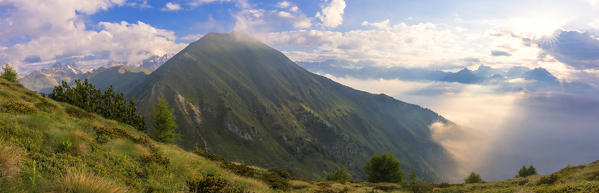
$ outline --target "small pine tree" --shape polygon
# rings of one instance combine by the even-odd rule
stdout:
[[[155,138],[159,141],[168,143],[172,143],[180,136],[174,132],[178,127],[175,121],[175,118],[172,111],[168,109],[167,103],[165,99],[161,98],[158,102],[154,108],[153,124],[154,134]]]
[[[537,174],[536,168],[533,168],[535,167],[531,165],[527,168],[523,165],[521,169],[518,172],[518,177],[526,177]]]
[[[2,78],[6,80],[14,83],[18,83],[17,76],[17,74],[15,70],[8,64],[6,64],[3,68],[3,72],[0,76],[0,78]]]
[[[326,176],[326,180],[339,182],[344,183],[349,181],[351,177],[351,175],[350,175],[345,167],[342,167],[340,168],[334,172]]]
[[[403,181],[404,174],[400,167],[400,163],[392,154],[384,153],[379,156],[375,155],[372,156],[364,168],[367,178],[369,182],[391,182],[398,183]]]
[[[476,173],[472,172],[471,173],[465,180],[465,183],[468,184],[475,183],[479,183],[483,182],[483,181],[480,175]]]
[[[532,167],[534,166],[532,165],[531,164],[527,170],[528,172],[528,176],[532,175],[536,175],[537,173],[536,168]]]

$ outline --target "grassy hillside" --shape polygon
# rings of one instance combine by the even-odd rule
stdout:
[[[442,193],[474,192],[487,193],[497,193],[501,192],[510,193],[512,192],[517,193],[531,192],[540,193],[572,193],[576,192],[581,193],[594,193],[599,192],[599,160],[590,164],[577,166],[569,166],[559,171],[549,175],[535,175],[524,178],[520,177],[504,181],[461,185],[451,185],[445,188],[435,188],[433,192]]]
[[[129,126],[88,113],[71,105],[56,102],[42,97],[37,94],[18,85],[0,79],[0,192],[45,192],[49,191],[60,192],[178,192],[185,191],[189,182],[197,181],[210,175],[221,177],[249,191],[258,192],[267,192],[272,191],[267,184],[257,179],[238,176],[233,173],[221,168],[217,162],[210,161],[193,153],[187,152],[175,146],[155,142],[146,135],[137,131]]]
[[[321,177],[324,173],[333,171],[342,166],[347,167],[356,179],[363,179],[362,167],[371,155],[390,151],[401,161],[404,170],[415,169],[418,175],[428,179],[441,181],[446,170],[452,170],[453,162],[449,154],[431,138],[429,126],[435,121],[448,122],[443,117],[427,109],[400,101],[385,95],[377,95],[353,89],[307,71],[296,64],[280,52],[260,42],[242,34],[218,34],[212,33],[191,44],[151,74],[132,95],[138,102],[139,110],[147,116],[151,114],[151,106],[161,97],[166,98],[175,113],[183,138],[178,143],[187,149],[201,148],[205,151],[222,155],[228,159],[265,167],[276,167],[291,171],[295,175],[306,177]]]

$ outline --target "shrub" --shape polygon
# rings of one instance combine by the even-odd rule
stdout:
[[[207,159],[214,161],[222,162],[226,162],[227,160],[221,156],[218,155],[205,152],[198,148],[197,148],[193,151],[197,154]]]
[[[598,171],[594,171],[590,173],[588,177],[585,179],[590,180],[599,180],[599,169]]]
[[[35,104],[35,107],[43,111],[50,113],[56,110],[57,108],[57,106],[55,104],[51,103],[46,99],[45,98],[41,98],[41,102]]]
[[[170,163],[170,159],[169,158],[164,156],[160,153],[156,151],[154,151],[149,155],[144,156],[143,155],[142,160],[147,163],[152,162],[163,165],[167,165]]]
[[[369,182],[391,182],[398,183],[403,181],[403,176],[404,176],[403,172],[400,167],[400,163],[392,154],[384,153],[380,155],[382,156],[373,155],[368,162],[364,168]]]
[[[93,118],[93,115],[86,111],[82,110],[82,109],[70,106],[67,106],[65,109],[66,113],[71,116],[77,118],[84,118],[89,119]]]
[[[326,176],[326,180],[333,181],[341,182],[344,183],[349,181],[351,177],[351,175],[350,175],[345,167],[341,167],[334,172]]]
[[[521,169],[518,172],[518,176],[521,177],[525,177],[537,174],[536,168],[535,168],[531,165],[527,168],[523,165]]]
[[[400,188],[397,184],[375,184],[374,187],[374,189],[381,190],[387,192],[391,192],[397,190],[401,189]]]
[[[416,193],[426,193],[431,192],[433,188],[433,184],[428,182],[418,181],[414,181],[416,182],[410,183],[409,188],[411,192]]]
[[[475,183],[479,183],[483,182],[483,181],[480,175],[476,173],[472,172],[471,173],[466,179],[465,177],[465,183],[468,184]]]
[[[16,72],[9,64],[5,64],[5,66],[3,68],[3,72],[0,76],[0,78],[2,78],[6,80],[14,83],[18,83],[17,77],[17,73]]]
[[[221,178],[209,176],[197,181],[195,180],[185,182],[187,183],[188,192],[193,193],[245,193],[246,191],[242,188],[231,183]]]
[[[286,171],[276,168],[270,168],[268,171],[268,172],[278,176],[285,179],[291,179],[292,176]]]
[[[291,186],[288,181],[288,180],[291,176],[290,174],[282,170],[278,169],[271,168],[266,175],[265,175],[261,178],[272,187],[270,188],[277,189],[286,191],[290,190]]]
[[[9,113],[21,113],[28,114],[36,112],[37,110],[36,108],[29,104],[21,101],[11,100],[9,100],[9,101],[1,105],[0,106],[0,111],[6,112]]]
[[[449,188],[451,185],[450,184],[446,182],[442,182],[442,183],[436,185],[436,187],[441,188]]]
[[[521,180],[517,182],[518,184],[518,185],[522,186],[528,183],[530,181],[527,179],[523,179],[525,180]]]
[[[256,176],[256,170],[253,168],[249,167],[244,164],[239,163],[235,163],[227,161],[225,162],[221,162],[221,167],[229,170],[233,172],[238,175],[249,177],[253,177]]]
[[[558,178],[557,174],[552,174],[548,176],[544,176],[540,178],[537,184],[539,185],[548,184],[550,185],[555,183],[558,179]]]
[[[112,181],[107,179],[96,176],[92,174],[79,171],[70,171],[61,178],[63,179],[57,181],[57,185],[53,189],[57,192],[65,192],[88,193],[121,193],[128,192],[128,190]]]

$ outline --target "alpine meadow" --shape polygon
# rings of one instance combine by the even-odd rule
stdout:
[[[470,192],[493,193],[525,193],[599,192],[599,129],[596,125],[599,106],[599,3],[592,0],[560,1],[455,1],[239,0],[86,0],[72,1],[50,0],[0,0],[0,188],[0,192],[124,193],[129,192],[258,193],[266,192],[345,193],[395,192],[400,193],[453,193]]]

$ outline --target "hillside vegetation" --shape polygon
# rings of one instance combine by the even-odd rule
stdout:
[[[257,179],[239,176],[221,167],[218,162],[210,161],[193,153],[185,151],[175,146],[155,142],[146,135],[129,126],[112,120],[108,120],[68,104],[56,102],[41,96],[16,84],[0,79],[0,188],[1,192],[151,192],[184,192],[189,190],[190,184],[198,183],[209,176],[226,181],[225,185],[235,186],[251,192],[267,192],[272,191],[269,185]],[[267,172],[259,168],[258,172]]]
[[[351,182],[341,183],[329,181],[298,180],[284,171],[276,169],[265,169],[227,161],[219,156],[201,151],[191,152],[185,151],[176,146],[156,142],[132,127],[88,112],[71,105],[50,100],[24,88],[19,84],[10,82],[0,78],[0,192],[105,192],[109,193],[126,192],[318,192],[330,193],[351,192],[437,192],[441,193],[478,192],[599,192],[599,161],[587,165],[569,166],[551,175],[534,175],[497,182],[466,184],[432,184],[424,182],[379,183]]]

